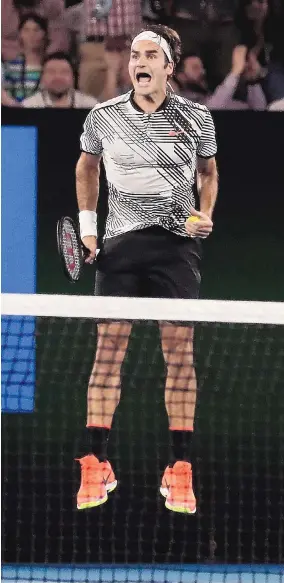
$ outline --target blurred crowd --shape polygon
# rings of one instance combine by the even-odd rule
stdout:
[[[278,111],[284,110],[284,0],[82,0],[77,3],[61,0],[2,0],[2,73],[1,96],[2,105],[14,107],[40,108],[44,107],[81,108],[91,109],[96,103],[112,98],[131,89],[128,71],[129,48],[132,36],[148,23],[160,23],[173,27],[182,39],[183,55],[170,82],[172,90],[194,101],[205,104],[211,109],[222,109],[231,110],[242,109]]]

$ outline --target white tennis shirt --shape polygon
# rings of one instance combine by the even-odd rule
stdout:
[[[184,223],[189,214],[190,205],[194,206],[195,202],[192,190],[195,177],[197,156],[207,158],[214,156],[217,150],[214,125],[211,114],[205,106],[194,103],[175,94],[169,94],[156,112],[149,114],[142,111],[133,101],[132,91],[95,106],[87,116],[81,138],[81,150],[96,155],[102,154],[105,167],[109,193],[109,211],[106,223],[106,239],[130,231],[157,225],[183,236],[187,236]]]

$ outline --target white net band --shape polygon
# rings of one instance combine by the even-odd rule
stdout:
[[[2,306],[1,311],[3,315],[37,316],[48,317],[106,319],[121,320],[125,319],[134,321],[151,320],[189,322],[209,322],[284,325],[284,302],[262,302],[240,301],[206,300],[184,300],[141,298],[105,297],[34,294],[1,294]]]

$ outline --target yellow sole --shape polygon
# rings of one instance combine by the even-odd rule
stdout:
[[[193,511],[188,508],[180,506],[173,506],[166,501],[165,503],[165,507],[170,510],[174,512],[188,514],[195,514],[196,512],[196,507]]]
[[[77,509],[79,510],[93,508],[101,505],[105,503],[108,499],[108,493],[113,491],[116,487],[117,485],[117,481],[115,481],[112,486],[108,489],[105,497],[97,501],[92,501],[80,504],[81,505],[77,505]]]
[[[100,500],[87,502],[80,505],[77,505],[77,509],[79,510],[91,508],[96,507],[105,503],[108,499],[108,495],[106,493],[106,496]]]

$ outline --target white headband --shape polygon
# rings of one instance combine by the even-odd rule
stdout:
[[[149,31],[144,31],[137,35],[134,39],[131,46],[131,51],[133,48],[135,43],[142,40],[149,40],[153,42],[162,48],[167,57],[169,61],[169,62],[173,62],[173,60],[170,49],[169,45],[165,39],[161,36],[153,32]]]

